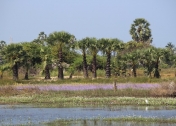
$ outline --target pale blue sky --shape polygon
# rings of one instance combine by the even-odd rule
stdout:
[[[65,31],[70,33],[74,35],[79,40],[86,37],[107,38],[117,38],[125,42],[132,40],[129,32],[131,25],[136,18],[145,18],[151,25],[150,27],[152,31],[153,42],[152,45],[159,47],[165,47],[168,42],[172,42],[176,47],[176,0],[0,0],[0,39],[10,43],[11,41],[16,42],[31,41],[36,38],[41,31],[44,31],[47,35],[55,31]]]

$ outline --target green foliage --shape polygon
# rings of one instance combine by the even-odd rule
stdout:
[[[106,63],[106,67],[105,69],[106,73],[106,77],[109,78],[111,77],[111,56],[112,54],[110,53],[114,52],[115,55],[119,50],[120,50],[124,48],[123,44],[120,40],[116,39],[107,39],[103,38],[99,40],[100,48],[100,50],[104,53],[102,54],[106,54],[107,59]]]
[[[130,32],[134,41],[130,41],[126,43],[124,43],[120,40],[116,38],[112,39],[106,38],[97,39],[93,37],[87,37],[75,42],[75,36],[67,32],[62,31],[50,33],[48,37],[44,32],[40,32],[37,39],[31,42],[25,42],[14,44],[10,44],[8,45],[3,41],[0,42],[0,67],[1,75],[9,68],[14,70],[21,67],[25,69],[27,74],[30,69],[36,67],[40,67],[43,73],[47,70],[49,75],[50,71],[54,69],[53,76],[56,75],[56,69],[58,69],[58,78],[63,78],[63,71],[66,70],[65,73],[71,76],[77,72],[81,77],[83,72],[84,72],[83,76],[88,78],[88,74],[93,73],[93,78],[97,78],[97,69],[98,71],[98,75],[102,76],[103,74],[107,77],[114,75],[115,77],[120,76],[122,77],[131,76],[129,70],[133,70],[134,77],[137,77],[137,68],[145,68],[145,73],[150,77],[155,76],[153,77],[160,78],[160,68],[176,68],[176,58],[175,47],[170,41],[166,46],[166,48],[156,48],[148,44],[148,42],[151,42],[151,31],[149,28],[150,24],[144,19],[140,18],[136,19],[132,25]],[[101,71],[105,68],[105,74]],[[17,75],[17,71],[14,73]]]
[[[72,35],[69,33],[62,31],[60,32],[54,32],[50,34],[49,35],[47,38],[47,40],[46,40],[48,44],[49,45],[53,46],[53,50],[51,51],[55,51],[53,53],[54,58],[55,57],[57,57],[57,59],[55,58],[55,63],[57,64],[58,68],[58,78],[60,79],[64,79],[63,70],[64,66],[62,65],[66,63],[63,63],[64,59],[65,59],[63,54],[63,50],[65,47],[68,51],[70,46],[71,48],[71,43],[72,45],[75,41],[75,39],[74,35]]]
[[[119,54],[119,56],[118,54],[115,58],[115,60],[112,64],[112,73],[113,73],[115,77],[120,76],[126,76],[127,63],[127,59],[126,58],[128,57],[123,56]]]
[[[139,42],[146,42],[151,43],[152,40],[151,35],[152,37],[151,30],[149,27],[150,25],[148,21],[143,18],[138,18],[136,19],[135,19],[133,24],[131,25],[130,34],[131,35],[133,40]]]
[[[161,61],[161,59],[164,54],[164,50],[159,48],[149,47],[151,48],[148,48],[144,50],[143,51],[141,54],[141,62],[139,63],[143,63],[142,64],[146,70],[147,71],[145,71],[148,76],[150,77],[152,76],[151,73],[154,72],[154,77],[158,78],[160,77],[159,70],[159,64]]]
[[[69,45],[75,42],[75,36],[70,34],[70,33],[63,31],[59,32],[54,32],[50,34],[49,35],[47,39],[47,43],[50,45],[54,45],[59,47],[57,48],[62,48],[63,44],[68,45]]]
[[[6,60],[7,61],[11,63],[12,65],[16,62],[19,62],[19,64],[22,60],[23,55],[25,55],[25,52],[23,50],[22,44],[20,43],[16,44],[11,44],[6,47],[5,48],[2,52],[2,54]]]
[[[0,53],[6,45],[6,42],[4,41],[0,41]]]

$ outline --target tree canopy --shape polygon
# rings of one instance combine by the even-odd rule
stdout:
[[[149,28],[150,24],[148,21],[143,18],[137,18],[137,20],[136,18],[131,26],[130,32],[130,36],[131,35],[133,40],[137,42],[146,42],[150,43],[152,42],[152,38],[151,29]]]

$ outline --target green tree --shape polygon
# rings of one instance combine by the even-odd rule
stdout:
[[[139,58],[140,54],[139,50],[134,50],[134,51],[126,54],[127,60],[129,63],[132,69],[133,75],[135,78],[137,76],[136,72],[137,66],[139,63]]]
[[[143,18],[138,18],[136,19],[135,19],[133,24],[131,25],[130,34],[131,35],[133,40],[137,42],[150,43],[152,42],[152,37],[151,39],[152,34],[151,33],[151,29],[149,27],[150,25],[148,21]]]
[[[154,72],[154,76],[155,78],[159,78],[160,77],[159,68],[159,64],[161,61],[161,59],[164,53],[164,50],[159,48],[151,47],[149,48],[148,48],[142,51],[144,52],[140,53],[142,54],[141,56],[142,62],[141,62],[144,66],[145,69],[146,67],[146,72],[149,77],[151,77],[151,73]]]
[[[46,75],[45,76],[45,79],[51,79],[50,74],[50,70],[52,69],[52,65],[53,61],[51,60],[53,60],[53,56],[51,52],[51,47],[52,49],[51,45],[48,44],[47,40],[47,36],[44,32],[40,32],[38,36],[38,38],[33,40],[33,43],[38,44],[36,45],[40,47],[40,53],[39,51],[40,58],[42,61],[41,66],[42,64],[42,72],[41,70],[42,74]]]
[[[93,78],[97,78],[97,71],[96,73],[97,65],[97,53],[99,52],[99,48],[100,46],[97,39],[95,38],[89,38],[89,48],[88,46],[90,53],[91,51],[92,57],[93,55],[93,59],[92,68]]]
[[[169,65],[169,67],[175,66],[174,65],[174,58],[176,54],[176,49],[175,45],[174,45],[170,42],[166,44],[168,45],[164,46],[167,48],[165,48],[166,50],[164,54],[165,62],[165,63]]]
[[[83,39],[78,41],[77,43],[77,47],[81,50],[82,54],[83,62],[83,68],[84,78],[88,78],[88,73],[87,64],[86,53],[89,47],[89,44],[90,38],[86,37],[87,38],[83,38]]]
[[[148,48],[144,50],[142,50],[141,57],[140,55],[141,59],[140,63],[144,66],[145,70],[144,72],[151,78],[153,76],[151,74],[153,70],[153,65],[154,67],[153,63],[154,65],[153,61],[153,57],[152,54],[153,50],[152,48]]]
[[[100,49],[105,55],[106,53],[107,58],[106,67],[106,71],[105,69],[106,73],[106,77],[109,78],[111,77],[111,55],[113,51],[116,51],[120,49],[122,44],[122,42],[120,40],[116,39],[109,39],[103,38],[99,40],[98,40],[100,45]]]
[[[5,41],[0,41],[0,51],[6,46],[7,46]]]
[[[47,43],[46,42],[47,36],[44,32],[40,32],[37,39],[40,41],[35,41],[38,43],[42,45],[46,45]]]
[[[58,62],[57,60],[58,68],[58,78],[60,79],[64,79],[63,70],[63,65],[62,65],[64,57],[63,54],[63,47],[67,47],[71,45],[73,42],[74,44],[75,38],[75,37],[69,33],[62,31],[60,32],[54,32],[50,34],[49,35],[47,39],[47,43],[52,46],[56,46],[58,50],[57,51]]]
[[[11,44],[5,47],[5,48],[2,52],[3,55],[7,63],[8,62],[9,62],[13,72],[13,80],[17,80],[19,79],[18,74],[18,69],[20,66],[21,61],[22,63],[22,58],[25,54],[24,49],[23,51],[23,47],[21,43],[17,43],[19,44]]]
[[[156,78],[160,78],[159,66],[159,62],[160,63],[162,59],[160,58],[162,58],[164,54],[164,50],[160,48],[154,48],[153,54],[154,56],[154,77]]]
[[[4,78],[3,77],[3,74],[5,70],[9,69],[9,63],[7,63],[6,64],[5,59],[3,59],[3,57],[2,53],[3,49],[7,46],[5,41],[0,41],[0,79]]]
[[[174,54],[175,48],[175,46],[170,42],[168,43],[167,43],[166,47],[165,45],[166,49],[171,53],[169,54]]]
[[[2,58],[2,53],[1,53],[5,46],[7,46],[5,41],[0,41],[0,65],[3,64],[3,58],[2,60],[3,56]]]
[[[41,45],[40,47],[37,43],[29,42],[23,42],[22,44],[24,53],[26,54],[24,56],[23,54],[21,61],[22,59],[22,63],[21,63],[22,65],[25,69],[25,74],[24,79],[27,79],[25,80],[29,79],[28,74],[30,68],[35,66],[35,64],[41,64],[42,59],[41,58],[40,53]]]
[[[42,61],[42,72],[45,76],[45,79],[51,79],[50,74],[50,70],[52,69],[52,65],[53,61],[52,62],[53,58],[52,52],[51,50],[53,49],[51,45],[51,44],[48,43],[47,39],[48,39],[47,35],[43,32],[40,32],[37,39],[33,42],[38,43],[36,44],[41,45],[40,48],[41,46],[40,50],[40,54]]]
[[[43,74],[44,72],[45,78],[46,79],[51,79],[50,75],[50,71],[52,67],[52,60],[51,47],[46,46],[42,46],[41,51],[40,49],[40,53],[42,61],[42,67],[43,65],[42,70]]]

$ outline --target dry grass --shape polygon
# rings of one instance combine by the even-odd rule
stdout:
[[[40,93],[40,90],[36,88],[32,88],[20,90],[18,90],[11,86],[2,86],[4,87],[0,87],[0,96],[9,96],[24,95],[24,96],[27,95],[36,94]]]
[[[166,82],[159,84],[162,86],[159,88],[153,89],[151,92],[152,94],[156,96],[161,96],[159,97],[163,96],[176,97],[176,80],[174,81]]]
[[[89,97],[87,98],[96,97],[125,97],[123,96],[130,97],[176,97],[176,81],[173,81],[169,82],[165,82],[160,84],[160,87],[151,89],[145,88],[147,89],[134,89],[130,88],[122,89],[117,89],[116,91],[113,89],[103,89],[85,90],[76,90],[78,91],[71,90],[65,91],[59,90],[61,91],[54,90],[56,91],[46,90],[41,90],[34,85],[33,86],[27,85],[23,85],[24,87],[27,86],[27,87],[29,86],[30,88],[15,88],[19,86],[18,85],[14,86],[14,85],[5,86],[1,86],[0,89],[0,96],[27,96],[45,94],[51,95],[56,95],[59,97],[78,97],[76,96],[83,97]],[[43,85],[39,85],[37,86],[42,86]],[[81,85],[84,86],[84,85],[85,84]],[[86,84],[85,86],[87,86]],[[63,85],[64,87],[64,84]]]

